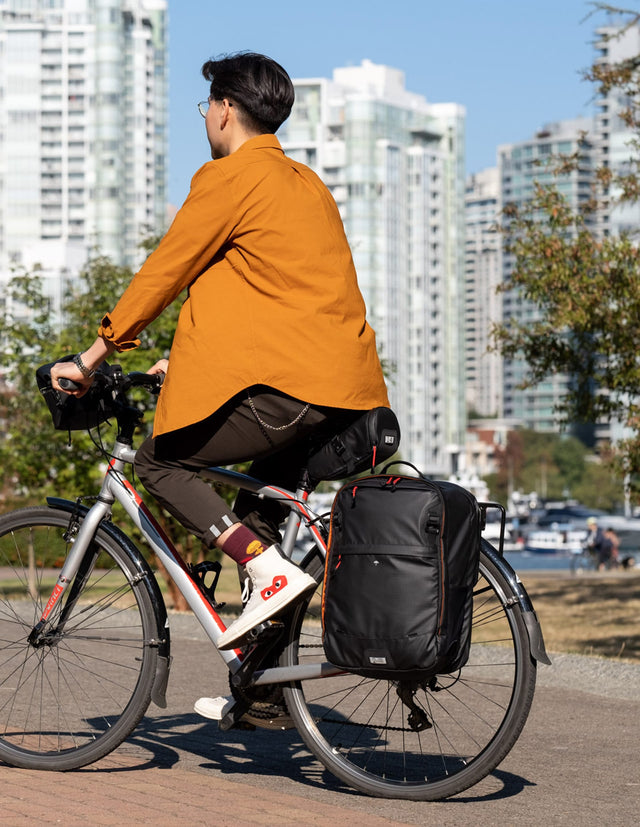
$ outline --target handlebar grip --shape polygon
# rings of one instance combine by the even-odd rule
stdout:
[[[82,386],[74,381],[64,377],[61,377],[58,381],[61,388],[66,391],[77,390],[81,389]]]

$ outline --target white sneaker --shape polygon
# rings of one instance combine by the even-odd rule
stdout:
[[[226,697],[219,696],[215,698],[204,697],[197,700],[194,705],[194,711],[203,717],[215,720],[221,720],[234,705],[234,700],[232,696]]]
[[[243,716],[241,720],[260,728],[271,730],[287,730],[296,727],[284,703],[274,704],[267,702],[255,702]],[[194,711],[205,718],[220,721],[233,708],[235,701],[233,696],[224,697],[220,696],[215,698],[204,697],[197,700],[194,705]]]
[[[253,585],[253,590],[249,599],[241,614],[220,637],[217,645],[219,649],[234,648],[251,629],[269,619],[286,606],[308,592],[316,588],[316,581],[309,575],[282,555],[277,545],[272,545],[262,553],[248,562],[245,567]]]

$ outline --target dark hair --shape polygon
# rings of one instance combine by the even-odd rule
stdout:
[[[243,52],[207,61],[202,67],[202,76],[210,82],[210,97],[218,101],[228,98],[240,111],[240,119],[244,126],[258,133],[275,133],[289,115],[294,101],[294,89],[291,79],[282,66],[264,55],[248,52]]]

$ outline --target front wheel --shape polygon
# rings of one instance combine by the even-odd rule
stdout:
[[[52,508],[26,508],[0,517],[0,759],[14,766],[31,769],[70,770],[92,763],[116,748],[136,726],[149,705],[157,664],[156,623],[150,587],[126,548],[99,527],[76,577],[37,639],[31,633],[42,614],[70,546],[67,535],[70,513]]]
[[[527,719],[535,688],[536,664],[531,657],[528,636],[520,604],[511,600],[514,591],[500,570],[483,550],[474,595],[472,640],[469,661],[458,673],[437,676],[437,680],[418,686],[402,682],[365,678],[350,674],[304,681],[284,688],[286,702],[296,727],[308,748],[331,772],[352,787],[372,796],[417,800],[439,800],[455,794],[475,784],[494,769],[514,745]],[[321,641],[320,603],[317,595],[297,608],[282,661],[287,666],[325,659]]]

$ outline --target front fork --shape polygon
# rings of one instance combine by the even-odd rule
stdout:
[[[89,547],[101,521],[110,513],[110,504],[100,500],[85,514],[81,523],[78,518],[80,514],[77,502],[75,511],[71,514],[66,539],[72,546],[58,576],[57,581],[39,619],[29,635],[29,642],[35,647],[53,643],[62,630],[67,618],[91,571],[96,558],[95,554],[88,553]],[[48,622],[54,610],[60,603],[71,586],[68,598],[60,613],[55,629],[48,628]]]
[[[97,552],[91,549],[96,531],[100,528],[135,561],[138,570],[134,582],[145,580],[152,604],[156,623],[155,629],[150,630],[151,636],[146,643],[158,649],[157,669],[151,695],[153,702],[161,708],[166,708],[166,692],[171,664],[169,623],[162,594],[150,569],[131,540],[106,518],[110,512],[110,505],[107,496],[90,509],[83,505],[59,498],[47,498],[50,507],[69,513],[68,540],[73,546],[61,571],[56,584],[43,613],[29,635],[29,641],[36,648],[55,645],[62,634],[63,628],[95,564]],[[53,609],[60,601],[68,589],[68,596],[54,627],[49,622]]]

